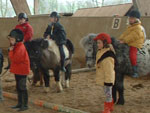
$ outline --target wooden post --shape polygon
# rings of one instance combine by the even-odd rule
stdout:
[[[39,10],[38,12],[39,8],[39,0],[34,0],[34,14],[39,14]]]
[[[14,9],[14,10],[16,14],[17,15],[22,12],[26,13],[27,15],[31,15],[31,13],[28,5],[26,0],[10,0]]]
[[[137,0],[132,0],[134,8],[135,9],[137,10],[138,8]]]

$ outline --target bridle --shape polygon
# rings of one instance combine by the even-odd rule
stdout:
[[[96,43],[94,41],[92,45],[92,49],[93,51],[92,56],[87,56],[86,54],[86,61],[92,60],[96,60],[96,52],[97,54]]]

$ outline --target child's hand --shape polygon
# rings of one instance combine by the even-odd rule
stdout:
[[[14,49],[14,46],[12,46],[10,47],[9,48],[10,51]]]
[[[51,39],[49,34],[46,38],[49,40]]]
[[[125,42],[121,41],[119,42],[122,44]]]

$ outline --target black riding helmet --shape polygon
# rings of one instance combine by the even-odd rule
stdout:
[[[59,17],[59,13],[58,13],[54,11],[54,13],[53,11],[50,15],[51,18],[57,18],[59,21],[60,15]]]
[[[141,16],[139,11],[137,10],[133,10],[129,13],[129,17],[134,17],[140,19]]]
[[[19,20],[23,18],[27,20],[25,21],[28,21],[28,18],[26,13],[19,13],[18,17],[18,21]]]
[[[21,30],[17,29],[13,29],[8,36],[9,36],[16,39],[16,42],[22,42],[24,38],[23,32]]]

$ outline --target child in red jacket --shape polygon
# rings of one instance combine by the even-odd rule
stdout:
[[[25,14],[27,13],[19,13],[18,18],[18,22],[19,24],[15,26],[15,29],[18,29],[22,31],[24,36],[24,37],[23,41],[25,45],[27,41],[31,41],[33,36],[33,29],[31,25],[29,24],[27,15]],[[5,67],[5,69],[9,69],[10,67],[10,62],[8,57],[8,66]]]
[[[29,24],[27,15],[25,14],[27,13],[20,13],[18,16],[18,23],[20,24],[16,25],[15,29],[19,29],[23,32],[24,36],[24,38],[23,42],[26,42],[32,40],[33,34],[33,29],[31,25]]]
[[[28,75],[30,70],[30,66],[29,57],[25,47],[23,43],[22,43],[24,36],[22,31],[18,29],[13,29],[10,33],[8,38],[11,46],[10,45],[9,52],[9,56],[11,63],[10,68],[10,72],[14,73],[15,75],[16,82],[16,86],[18,98],[18,103],[17,105],[12,107],[12,108],[16,109],[14,108],[19,108],[19,111],[23,111],[28,109],[28,94],[26,84],[27,75]]]

